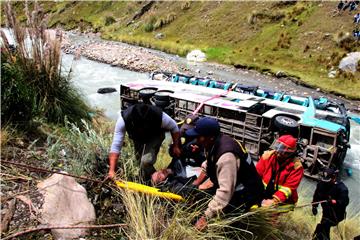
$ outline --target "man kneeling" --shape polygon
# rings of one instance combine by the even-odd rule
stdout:
[[[206,167],[206,173],[214,185],[209,192],[214,195],[203,215],[199,219],[194,226],[199,230],[206,229],[207,223],[207,219],[211,218],[220,213],[228,213],[240,207],[245,211],[249,210],[251,206],[261,203],[263,188],[261,180],[251,159],[249,154],[245,150],[242,145],[229,136],[220,134],[220,127],[218,121],[212,118],[206,117],[197,121],[195,127],[187,131],[186,134],[197,138],[197,144],[205,148],[207,162]]]

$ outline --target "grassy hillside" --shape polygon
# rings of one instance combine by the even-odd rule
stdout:
[[[209,60],[241,67],[247,67],[274,73],[281,70],[292,76],[313,87],[318,87],[325,91],[344,95],[349,98],[360,99],[360,76],[359,72],[355,75],[342,73],[338,74],[335,79],[328,78],[328,73],[332,67],[336,68],[341,58],[348,52],[359,50],[360,46],[352,37],[346,37],[347,33],[351,34],[354,27],[353,22],[353,14],[345,12],[338,16],[332,17],[337,2],[161,2],[156,2],[143,15],[132,21],[133,18],[147,2],[78,2],[43,3],[44,10],[49,13],[49,26],[53,27],[60,26],[66,29],[80,28],[82,30],[100,31],[103,38],[123,41],[139,45],[158,49],[175,54],[184,55],[192,49],[199,48],[206,52]],[[153,37],[158,33],[164,33],[164,39],[157,39]]]

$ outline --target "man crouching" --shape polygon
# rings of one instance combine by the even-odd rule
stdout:
[[[205,117],[196,122],[195,127],[187,131],[186,134],[197,138],[197,144],[201,145],[205,149],[205,153],[207,162],[206,167],[206,173],[214,185],[209,193],[214,195],[203,215],[199,219],[194,226],[200,231],[205,229],[207,225],[207,219],[211,218],[220,213],[228,213],[240,207],[247,212],[253,204],[261,204],[263,188],[261,180],[249,155],[240,143],[239,143],[232,138],[226,135],[220,134],[220,126],[216,119]]]

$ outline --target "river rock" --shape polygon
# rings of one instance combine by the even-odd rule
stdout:
[[[348,53],[347,56],[342,59],[341,60],[339,64],[339,69],[350,72],[355,73],[357,70],[358,63],[360,60],[360,52],[350,52],[352,53]]]
[[[162,33],[159,33],[155,34],[155,39],[162,39],[166,36]]]
[[[329,72],[328,75],[329,78],[335,78],[336,76],[337,71],[335,70],[333,70]]]
[[[206,54],[200,50],[195,50],[191,51],[191,52],[187,54],[186,59],[189,61],[198,62],[202,62],[206,61]]]
[[[99,88],[97,91],[97,93],[102,94],[110,93],[118,91],[114,88],[110,87],[105,87],[107,88]]]
[[[275,75],[277,78],[280,78],[288,76],[284,73],[286,72],[281,71],[277,71]]]
[[[58,174],[53,174],[51,177],[39,183],[37,187],[39,191],[44,197],[44,201],[41,211],[40,209],[41,219],[41,223],[50,226],[74,226],[79,225],[83,226],[92,223],[95,219],[95,209],[87,197],[87,192],[81,185],[77,183],[73,177],[66,176]],[[53,229],[52,233],[55,239],[59,240],[74,239],[87,234],[86,229]]]

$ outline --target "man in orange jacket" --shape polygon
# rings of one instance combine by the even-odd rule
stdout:
[[[257,171],[261,177],[264,185],[264,199],[262,202],[262,206],[266,207],[271,206],[275,206],[279,204],[295,204],[298,199],[297,189],[301,181],[304,171],[300,159],[296,157],[297,140],[292,135],[284,135],[275,140],[271,147],[272,150],[264,152],[256,166]]]

